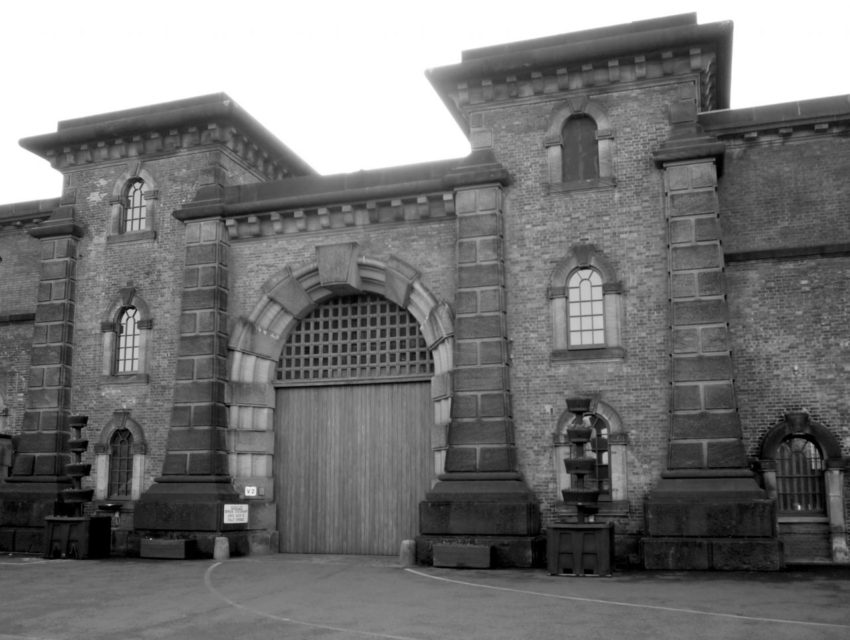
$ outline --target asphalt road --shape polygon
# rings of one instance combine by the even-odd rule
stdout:
[[[502,640],[565,638],[806,640],[850,638],[850,568],[790,570],[779,573],[685,573],[643,572],[615,573],[613,577],[551,577],[543,570],[457,570],[399,566],[393,557],[271,555],[215,561],[117,559],[97,560],[51,560],[22,556],[0,556],[0,640],[131,640],[140,639],[223,640],[288,639]]]

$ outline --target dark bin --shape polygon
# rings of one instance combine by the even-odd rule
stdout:
[[[575,523],[577,524],[554,525],[547,529],[547,568],[550,575],[572,575],[583,576],[587,575],[606,576],[612,573],[614,549],[614,523]]]

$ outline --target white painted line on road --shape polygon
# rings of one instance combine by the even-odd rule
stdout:
[[[302,621],[269,613],[240,604],[227,597],[212,585],[212,572],[223,563],[219,562],[210,566],[205,573],[204,582],[210,592],[231,606],[250,613],[277,621],[314,628],[355,634],[372,638],[380,638],[388,640],[421,640],[413,637],[392,635],[333,626]]]
[[[646,609],[670,612],[717,617],[742,621],[749,621],[845,629],[850,629],[850,625],[832,623],[816,622],[749,616],[734,614],[662,606],[571,596],[489,585],[452,579],[440,576],[431,575],[414,569],[407,568],[403,570],[413,574],[430,579],[471,587],[564,600],[587,603]]]

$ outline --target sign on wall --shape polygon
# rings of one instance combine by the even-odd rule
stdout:
[[[223,524],[247,524],[249,516],[249,505],[245,504],[223,504]]]

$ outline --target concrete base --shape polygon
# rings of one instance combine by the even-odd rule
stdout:
[[[433,549],[433,566],[438,567],[463,568],[491,568],[492,548],[487,545],[468,544],[464,545],[452,544],[434,544]]]
[[[774,571],[783,568],[782,544],[777,536],[775,504],[756,483],[753,474],[745,469],[667,472],[646,500],[645,509],[648,536],[642,540],[641,546],[644,565],[646,569],[688,570],[749,570]]]
[[[471,545],[490,549],[490,568],[520,568],[543,567],[546,561],[546,544],[545,537],[541,535],[535,536],[440,536],[425,535],[416,537],[416,559],[418,564],[425,565],[435,565],[435,546],[446,546],[455,547]]]
[[[777,539],[759,539],[737,538],[712,539],[708,538],[693,539],[677,538],[645,538],[642,542],[642,552],[645,568],[651,570],[710,570],[733,571],[778,571],[784,567],[781,542]]]

